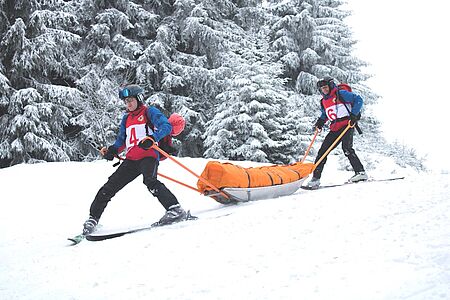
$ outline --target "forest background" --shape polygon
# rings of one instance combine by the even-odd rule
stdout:
[[[423,170],[423,160],[416,157],[415,150],[396,143],[387,144],[380,129],[380,123],[374,111],[379,96],[363,83],[372,76],[362,71],[367,64],[352,54],[356,43],[345,20],[352,13],[338,0],[297,0],[277,1],[243,0],[236,1],[222,0],[63,1],[56,0],[8,1],[2,0],[0,8],[0,167],[45,161],[88,161],[98,158],[98,146],[111,144],[114,140],[124,108],[117,95],[118,88],[125,83],[137,83],[146,90],[146,103],[159,105],[168,115],[173,112],[181,113],[187,121],[186,129],[175,141],[181,156],[277,163],[291,163],[301,158],[313,135],[313,125],[319,114],[319,96],[315,81],[325,76],[332,76],[339,82],[349,83],[355,91],[363,97],[365,105],[360,125],[364,131],[363,138],[355,138],[355,146],[358,150],[396,157],[400,165],[410,165]]]

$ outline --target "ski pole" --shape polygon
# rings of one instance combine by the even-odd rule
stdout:
[[[304,162],[306,158],[309,153],[309,152],[312,147],[313,143],[314,143],[316,138],[319,132],[320,133],[321,131],[322,130],[316,127],[315,133],[311,142],[305,153],[303,159],[302,157],[301,163],[303,163]]]
[[[120,163],[120,161],[122,161],[125,159],[121,157],[117,154],[115,154],[114,157],[115,157],[120,160],[119,161],[119,162],[114,163],[113,166],[113,167],[117,167]],[[95,147],[100,153],[103,157],[104,156],[106,152],[103,152],[102,149],[106,149],[106,147],[101,147],[101,146],[99,147]]]
[[[227,199],[229,199],[229,196],[225,193],[216,187],[208,181],[195,173],[187,167],[177,160],[160,148],[155,144],[153,144],[152,148],[156,150],[166,157],[167,158],[171,160],[180,166],[191,174],[197,178],[205,184],[210,187],[215,191],[219,193]]]
[[[341,134],[339,135],[333,143],[322,156],[314,165],[314,167],[312,171],[314,171],[317,167],[329,153],[335,146],[345,134],[349,129],[354,127],[355,125],[356,124],[351,125],[351,123],[349,120],[348,124]]]

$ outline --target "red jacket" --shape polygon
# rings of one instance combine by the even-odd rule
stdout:
[[[324,120],[331,120],[330,129],[332,131],[337,131],[346,126],[350,117],[350,113],[357,115],[360,113],[363,103],[362,98],[358,95],[354,93],[348,91],[342,90],[338,90],[335,86],[328,95],[324,95],[321,101],[321,109],[322,113],[320,118]],[[339,92],[339,101],[337,101],[336,93]]]
[[[119,134],[114,145],[119,151],[126,150],[126,158],[132,160],[138,160],[147,157],[154,157],[159,159],[159,153],[153,149],[145,150],[139,147],[138,148],[138,143],[146,137],[150,135],[154,137],[156,142],[158,142],[166,136],[170,134],[172,127],[163,113],[154,107],[148,107],[144,105],[132,112],[125,114],[120,125]],[[153,123],[154,129],[148,126],[149,120],[152,125]]]

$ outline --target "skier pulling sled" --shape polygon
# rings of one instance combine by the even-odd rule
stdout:
[[[361,162],[353,148],[353,140],[354,128],[361,134],[363,134],[357,123],[361,117],[361,111],[363,104],[363,100],[360,96],[353,92],[350,86],[346,84],[341,84],[337,85],[332,77],[327,77],[317,82],[317,87],[322,95],[321,104],[321,114],[315,124],[316,134],[321,131],[326,121],[330,120],[330,131],[326,136],[318,152],[315,162],[312,178],[305,187],[308,189],[317,189],[320,185],[320,180],[323,169],[327,160],[327,156],[340,142],[345,155],[348,159],[355,173],[355,175],[349,179],[349,182],[367,181],[368,177]]]

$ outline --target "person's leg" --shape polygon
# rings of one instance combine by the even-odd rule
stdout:
[[[353,141],[354,129],[350,128],[347,132],[342,139],[342,148],[345,156],[348,158],[351,165],[355,173],[364,172],[364,168],[354,149],[353,148]]]
[[[162,183],[157,179],[157,175],[158,161],[152,157],[148,157],[141,160],[140,166],[142,175],[144,176],[144,183],[147,187],[150,192],[156,197],[166,210],[166,212],[162,218],[157,222],[161,225],[169,224],[183,220],[187,219],[187,214],[185,210],[181,207],[177,199],[169,189]]]
[[[315,160],[316,164],[323,155],[330,147],[334,142],[341,132],[342,131],[330,131],[326,136],[319,150]],[[318,179],[320,179],[325,163],[326,165],[327,158],[326,156],[316,168],[313,173],[313,178]],[[340,143],[336,144],[334,148],[339,144]]]
[[[344,136],[342,142],[342,148],[346,156],[349,160],[352,167],[355,173],[356,174],[347,181],[351,182],[355,182],[364,181],[368,179],[368,177],[360,160],[356,154],[355,150],[353,148],[353,138],[354,130],[352,127]]]
[[[139,164],[140,171],[143,175],[143,182],[147,187],[150,192],[156,197],[166,210],[175,205],[180,205],[177,199],[169,189],[162,183],[157,179],[158,162],[155,158],[151,157],[147,157],[140,160],[140,166]]]
[[[98,221],[111,198],[119,191],[125,186],[136,178],[140,173],[138,166],[136,161],[124,160],[120,165],[116,171],[110,176],[108,180],[100,189],[91,205],[90,210],[90,215]]]

